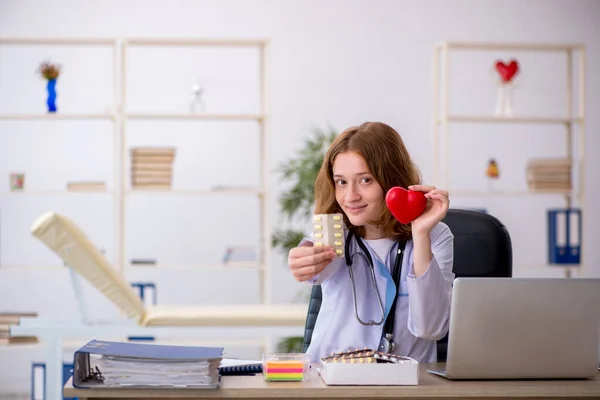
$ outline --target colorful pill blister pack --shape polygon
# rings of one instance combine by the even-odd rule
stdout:
[[[329,245],[333,247],[338,257],[342,257],[344,254],[344,243],[345,241],[343,229],[343,215],[338,213],[339,214],[317,214],[313,216],[313,240],[314,246],[322,246]]]
[[[333,353],[330,356],[322,357],[321,360],[328,363],[348,363],[352,364],[359,363],[396,363],[394,364],[409,363],[414,361],[410,358],[389,353],[385,353],[366,348],[361,350],[350,350],[345,352]]]

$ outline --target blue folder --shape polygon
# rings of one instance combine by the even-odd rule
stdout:
[[[581,239],[582,235],[581,210],[574,208],[566,208],[564,209],[551,209],[547,211],[548,241],[548,260],[549,264],[565,265],[566,264],[571,266],[580,264],[581,260]]]
[[[223,348],[219,347],[176,346],[172,345],[147,344],[93,340],[74,352],[73,379],[73,386],[78,388],[101,387],[110,387],[105,385],[104,376],[107,372],[93,367],[90,359],[91,355],[110,356],[120,361],[135,363],[147,363],[157,367],[167,365],[175,365],[179,363],[188,363],[193,362],[208,365],[217,382],[198,386],[182,384],[176,387],[200,387],[213,388],[218,387],[218,368],[222,358]],[[156,381],[146,386],[151,387],[158,386]],[[145,385],[135,385],[136,388]],[[163,385],[173,387],[168,384]]]

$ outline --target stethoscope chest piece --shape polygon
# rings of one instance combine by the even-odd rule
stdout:
[[[386,334],[382,336],[378,349],[381,352],[388,353],[392,353],[395,349],[395,344],[393,340],[393,335],[389,334]]]

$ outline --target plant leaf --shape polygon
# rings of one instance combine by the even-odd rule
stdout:
[[[290,230],[278,230],[273,234],[272,239],[272,246],[281,249],[286,255],[289,251],[289,250],[297,246],[300,242],[306,235],[305,233],[299,230]]]
[[[279,202],[282,214],[290,220],[295,216],[300,215],[304,217],[308,217],[312,214],[314,207],[314,186],[315,180],[321,166],[327,150],[331,143],[337,137],[337,132],[331,126],[327,132],[315,126],[313,129],[312,136],[306,139],[303,146],[299,151],[297,155],[286,162],[280,164],[277,170],[280,176],[280,180],[290,182],[291,186],[289,190],[281,195]]]

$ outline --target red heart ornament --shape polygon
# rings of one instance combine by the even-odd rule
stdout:
[[[516,60],[511,60],[511,62],[507,65],[501,61],[497,61],[495,66],[497,71],[501,77],[503,82],[508,82],[515,76],[519,69],[518,64]]]
[[[393,187],[386,193],[386,203],[388,208],[394,217],[402,224],[407,224],[411,222],[423,213],[427,205],[427,201],[424,192],[407,190],[401,187]]]

